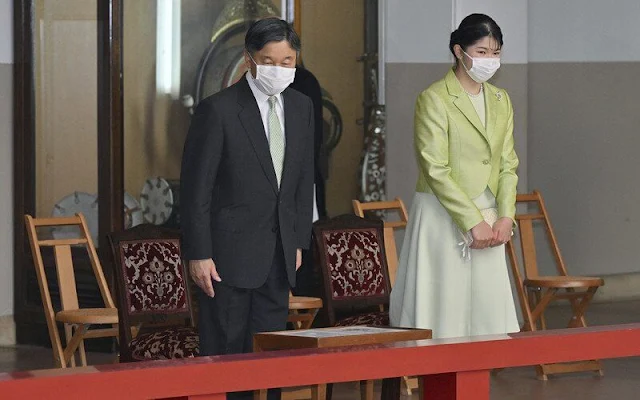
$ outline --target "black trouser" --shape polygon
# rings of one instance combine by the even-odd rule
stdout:
[[[278,331],[286,329],[288,310],[289,282],[287,277],[282,245],[278,242],[270,273],[262,286],[256,289],[245,289],[228,286],[224,282],[214,283],[215,296],[211,298],[199,290],[199,314],[200,356],[226,354],[249,353],[253,351],[253,334],[260,332]],[[254,392],[240,392],[227,394],[227,399],[252,399]],[[268,399],[280,399],[280,389],[269,390]]]

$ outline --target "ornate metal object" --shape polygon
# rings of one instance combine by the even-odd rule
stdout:
[[[213,43],[223,36],[223,34],[237,24],[246,24],[258,19],[273,16],[280,16],[279,10],[275,7],[271,1],[267,0],[234,0],[228,2],[216,20],[212,29],[212,35],[211,42]]]
[[[214,93],[230,85],[244,70],[242,65],[243,61],[242,46],[230,47],[226,46],[234,37],[245,33],[249,25],[257,19],[281,15],[270,0],[233,0],[228,2],[220,14],[216,19],[213,26],[211,42],[203,54],[198,67],[195,81],[193,98],[188,95],[184,105],[191,110],[205,97],[211,93],[204,93],[204,79],[211,79],[212,87]]]
[[[379,104],[378,99],[378,4],[377,0],[365,0],[365,53],[359,60],[364,63],[365,82],[364,103],[364,124],[365,128],[363,152],[360,167],[360,178],[359,199],[366,202],[386,200],[386,159],[385,155],[386,143],[386,114],[384,105]]]
[[[386,114],[384,105],[376,105],[370,108],[370,113],[367,126],[365,131],[364,148],[361,164],[360,200],[366,202],[386,200],[386,158],[385,154],[386,144]]]

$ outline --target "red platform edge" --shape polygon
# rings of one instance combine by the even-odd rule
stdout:
[[[382,345],[355,346],[325,349],[311,349],[188,359],[105,365],[81,368],[40,370],[0,374],[0,398],[5,399],[166,399],[171,398],[224,399],[223,393],[274,387],[289,387],[331,382],[344,382],[402,376],[432,376],[444,374],[463,377],[472,377],[484,390],[490,369],[525,366],[549,363],[640,356],[640,324],[619,325],[520,333],[508,335],[482,336],[453,339],[400,342]],[[476,393],[476,398],[488,398],[488,390],[486,396]]]

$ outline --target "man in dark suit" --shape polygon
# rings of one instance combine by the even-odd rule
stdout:
[[[286,328],[289,288],[295,285],[295,276],[301,262],[301,251],[309,247],[312,219],[314,131],[313,105],[308,97],[287,87],[294,79],[297,54],[300,49],[300,39],[286,22],[275,17],[258,21],[251,26],[245,37],[245,61],[250,71],[234,85],[202,101],[195,111],[185,145],[181,173],[181,219],[184,257],[188,260],[191,276],[203,292],[199,296],[200,354],[208,355],[252,352],[252,335],[257,332],[281,330]]]
[[[324,139],[323,124],[323,116],[322,93],[320,84],[315,76],[299,62],[296,71],[296,75],[294,80],[290,87],[308,96],[312,101],[314,109],[314,119],[315,123],[314,130],[314,187],[315,191],[314,204],[314,216],[313,221],[327,217],[325,194],[325,182],[326,176],[324,176],[322,165],[323,160],[322,147]],[[322,297],[321,274],[314,266],[314,259],[312,250],[303,251],[302,264],[301,268],[297,271],[296,286],[293,290],[293,293],[298,296]]]
[[[312,101],[314,109],[314,119],[315,123],[314,130],[314,175],[316,208],[317,217],[321,219],[327,217],[325,189],[326,174],[324,173],[322,164],[327,161],[322,159],[324,156],[322,147],[324,139],[322,92],[319,82],[313,73],[307,69],[300,63],[297,68],[295,78],[290,87],[308,96]]]

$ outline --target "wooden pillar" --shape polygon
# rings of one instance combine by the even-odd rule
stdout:
[[[25,229],[24,214],[35,216],[35,117],[34,65],[33,22],[34,4],[29,0],[13,0],[14,28],[13,105],[13,222],[14,242],[13,246],[14,262],[14,316],[16,324],[16,338],[19,343],[26,343],[25,337],[34,331],[32,324],[35,315],[41,315],[41,310],[27,315],[29,307],[27,303],[28,268],[31,266],[29,245]]]
[[[123,19],[122,6],[123,0],[98,0],[98,115],[98,190],[99,212],[99,241],[100,253],[103,259],[108,254],[106,236],[110,232],[123,229],[124,223],[124,145],[123,122],[123,97],[122,26]]]

